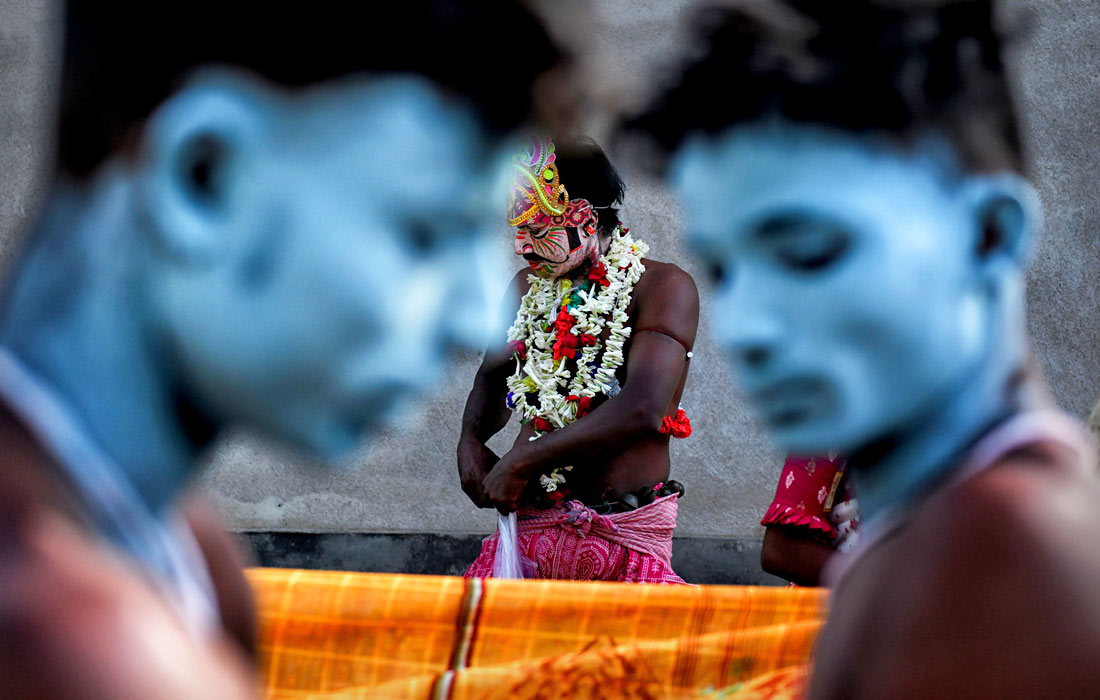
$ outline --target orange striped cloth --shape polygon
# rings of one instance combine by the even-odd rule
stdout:
[[[805,666],[824,615],[825,593],[819,589],[723,586],[695,587],[537,580],[522,581],[254,568],[248,572],[259,608],[263,684],[269,700],[312,698],[347,700],[362,698],[424,699],[628,698],[798,698],[805,681]]]

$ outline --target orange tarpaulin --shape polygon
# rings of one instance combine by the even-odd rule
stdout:
[[[693,587],[551,581],[466,580],[462,578],[274,569],[249,570],[259,609],[264,689],[270,700],[317,698],[349,700],[353,698],[465,699],[498,698],[688,698],[693,697],[796,698],[805,679],[805,666],[824,614],[824,590],[728,586]]]

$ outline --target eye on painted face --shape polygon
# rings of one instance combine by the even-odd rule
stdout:
[[[516,229],[515,250],[517,255],[524,257],[533,272],[541,277],[558,278],[571,272],[598,253],[597,217],[593,208],[585,199],[571,200],[561,216],[538,215]]]
[[[947,399],[982,363],[991,339],[990,303],[977,266],[975,224],[964,175],[955,168],[950,152],[909,154],[881,149],[862,139],[805,126],[738,127],[712,142],[696,141],[679,152],[674,163],[675,184],[689,213],[690,245],[714,273],[719,288],[712,304],[715,333],[733,365],[742,390],[781,447],[806,453],[833,448],[852,450],[905,427]]]
[[[493,198],[481,189],[504,164],[482,146],[480,130],[466,109],[449,102],[425,81],[412,77],[353,81],[275,99],[261,107],[266,129],[237,153],[231,196],[236,204],[221,233],[227,242],[224,259],[202,274],[175,276],[168,291],[188,382],[219,416],[247,422],[320,456],[335,457],[354,447],[364,432],[391,421],[404,402],[433,388],[441,376],[451,348],[478,345],[485,320],[484,261],[498,212],[481,204]]]

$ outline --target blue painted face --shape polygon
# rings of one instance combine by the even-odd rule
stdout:
[[[139,187],[153,235],[161,240],[148,259],[151,296],[185,382],[212,413],[232,422],[245,422],[321,456],[336,456],[355,446],[364,431],[389,421],[405,401],[428,390],[441,376],[451,348],[478,345],[486,316],[483,280],[498,273],[485,269],[485,252],[495,244],[498,196],[484,191],[497,165],[470,113],[418,78],[355,80],[290,95],[235,76],[199,80],[167,103],[150,121]],[[178,173],[191,173],[207,151],[214,164],[203,180],[182,182]]]
[[[991,360],[995,342],[1010,345],[1013,358],[1023,354],[1023,338],[1004,331],[1023,310],[1017,295],[1028,230],[1026,185],[1014,177],[988,178],[966,175],[955,166],[951,152],[940,143],[910,153],[875,145],[866,139],[812,127],[787,125],[737,127],[714,141],[695,140],[680,151],[674,162],[674,183],[689,213],[690,246],[715,273],[718,286],[712,305],[715,334],[732,361],[742,390],[778,443],[789,451],[854,450],[882,436],[904,430],[947,403]],[[982,252],[982,220],[1005,213],[1001,237]]]

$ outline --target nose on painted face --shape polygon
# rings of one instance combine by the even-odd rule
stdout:
[[[786,329],[776,309],[771,308],[762,300],[754,300],[737,280],[727,280],[718,289],[712,306],[713,324],[718,344],[734,363],[735,368],[742,377],[747,379],[757,372],[765,371],[781,347]]]
[[[514,251],[517,256],[533,251],[533,247],[530,243],[528,234],[524,228],[520,228],[516,231],[514,243]]]
[[[532,242],[532,234],[527,227],[521,227],[517,229],[515,240],[515,255],[520,256],[529,253],[535,253],[534,245]]]

